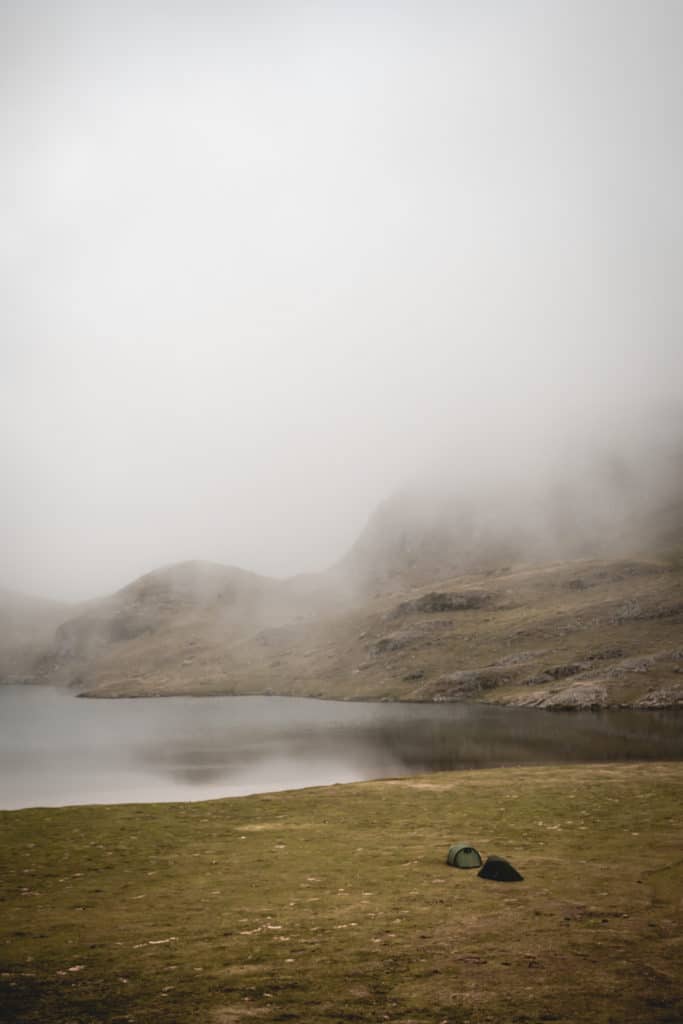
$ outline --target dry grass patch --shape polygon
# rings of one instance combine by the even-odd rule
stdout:
[[[682,764],[550,767],[490,770],[190,804],[32,810],[3,813],[0,1018],[25,1024],[137,1024],[250,1021],[343,1021],[493,1024],[550,1020],[592,1024],[672,1024],[683,1016],[681,926]],[[526,878],[520,885],[497,884],[445,865],[446,850],[455,839],[468,839],[482,852],[506,855]]]

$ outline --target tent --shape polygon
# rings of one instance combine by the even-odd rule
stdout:
[[[449,848],[447,859],[447,863],[452,866],[462,868],[476,868],[481,867],[482,863],[481,856],[475,848],[466,843],[457,843]]]
[[[491,854],[487,859],[484,865],[478,873],[479,877],[505,882],[522,881],[523,878],[510,863],[503,858]]]

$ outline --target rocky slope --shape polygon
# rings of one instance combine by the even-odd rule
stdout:
[[[70,611],[54,607],[34,630],[32,647],[24,637],[21,656],[9,654],[0,665],[0,679],[26,678],[64,685],[94,696],[242,693],[273,693],[361,699],[484,700],[556,708],[621,706],[670,707],[683,704],[683,506],[678,454],[635,476],[621,464],[594,474],[580,486],[576,468],[552,485],[512,486],[509,480],[436,495],[422,489],[398,495],[379,508],[349,553],[328,571],[281,581],[213,563],[188,562],[147,574],[111,596]]]
[[[457,576],[526,563],[546,563],[591,558],[613,559],[632,556],[636,552],[669,552],[683,545],[683,450],[654,453],[635,468],[614,457],[603,462],[579,461],[550,469],[546,477],[529,479],[513,474],[494,479],[463,481],[459,489],[423,484],[396,494],[377,508],[351,550],[328,574],[358,598],[412,586],[424,586]]]
[[[206,562],[185,562],[149,573],[107,598],[90,602],[81,608],[79,614],[60,623],[52,642],[35,661],[35,679],[78,687],[124,682],[146,688],[189,682],[225,679],[234,661],[230,651],[241,647],[247,638],[261,630],[279,628],[286,623],[299,622],[337,606],[328,591],[293,581],[279,581],[234,568]]]
[[[386,593],[358,605],[315,615],[301,598],[295,615],[289,586],[218,567],[180,566],[146,577],[58,628],[55,647],[38,662],[35,679],[63,683],[91,696],[251,693],[291,694],[348,699],[398,699],[420,701],[484,700],[553,709],[628,706],[647,708],[683,706],[683,573],[672,563],[649,560],[582,561],[526,566],[457,576],[439,586]]]

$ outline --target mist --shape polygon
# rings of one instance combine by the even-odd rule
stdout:
[[[683,204],[681,117],[683,7],[674,2],[303,4],[29,2],[2,3],[2,300],[1,585],[71,601],[107,593],[157,566],[192,558],[217,561],[276,576],[323,569],[349,550],[376,505],[414,480],[438,478],[448,490],[500,475],[538,481],[613,453],[668,484],[681,425]]]

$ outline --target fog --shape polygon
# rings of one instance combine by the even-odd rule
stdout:
[[[158,565],[199,557],[276,575],[323,569],[348,550],[376,504],[428,471],[456,487],[461,465],[471,477],[523,464],[526,475],[577,452],[621,450],[649,465],[649,452],[672,448],[680,423],[683,234],[682,5],[675,0],[543,2],[249,3],[7,0],[1,4],[1,317],[0,585],[74,601],[110,591]]]

